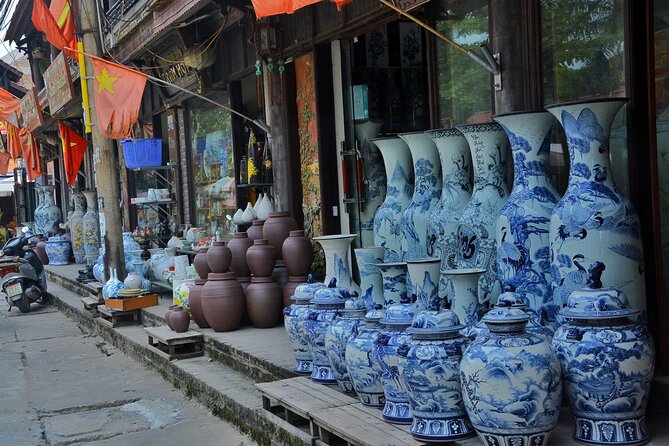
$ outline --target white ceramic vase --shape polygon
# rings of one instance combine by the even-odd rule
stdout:
[[[384,121],[368,120],[365,121],[356,121],[355,126],[355,132],[359,150],[362,157],[363,168],[364,172],[364,199],[360,216],[361,238],[361,244],[363,248],[367,248],[375,246],[374,239],[374,220],[377,210],[384,200],[386,195],[386,178],[383,166],[381,155],[376,145],[371,143],[372,139],[376,137],[380,131]]]
[[[449,295],[451,296],[451,308],[456,314],[461,323],[467,327],[461,332],[466,336],[470,336],[470,333],[479,320],[480,316],[479,311],[479,305],[478,286],[480,276],[486,272],[484,269],[455,269],[441,271],[441,274],[446,276],[451,283],[452,289]]]
[[[381,273],[376,264],[383,262],[384,253],[384,249],[379,247],[371,248],[359,248],[354,250],[356,261],[360,276],[360,286],[362,291],[362,295],[368,309],[372,309],[375,305],[379,305],[383,306],[384,302],[383,293],[383,283]]]
[[[98,257],[100,250],[100,239],[99,218],[97,204],[97,197],[95,191],[83,191],[87,204],[87,211],[84,216],[82,221],[84,238],[84,247],[87,262],[95,262]]]
[[[336,279],[336,286],[348,289],[351,296],[361,295],[361,289],[354,281],[351,272],[350,253],[350,245],[357,235],[351,235],[342,234],[338,235],[331,235],[312,238],[321,245],[324,251],[326,267],[326,272],[325,283],[329,284],[332,279]]]
[[[254,210],[253,207],[250,202],[246,204],[248,205],[247,206],[242,215],[242,219],[243,223],[248,224],[252,223],[253,220],[256,219],[256,215]]]

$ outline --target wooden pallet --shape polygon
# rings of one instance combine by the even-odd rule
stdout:
[[[262,396],[263,409],[278,415],[285,421],[295,426],[308,429],[313,438],[318,437],[318,428],[312,421],[310,413],[322,409],[353,404],[357,400],[338,391],[331,387],[316,383],[306,377],[296,377],[268,383],[255,384]]]
[[[112,327],[124,326],[141,324],[141,310],[139,309],[123,311],[109,308],[104,305],[99,305],[97,309],[99,313],[99,320],[103,323]]]
[[[312,422],[318,427],[318,439],[316,444],[332,446],[336,445],[357,446],[413,446],[421,444],[411,436],[408,425],[394,425],[383,420],[381,410],[364,406],[360,403],[350,405],[326,408],[311,413]]]
[[[104,302],[101,302],[97,299],[89,297],[80,298],[85,310],[89,312],[94,318],[99,316],[98,306],[104,305]]]
[[[148,344],[153,347],[158,354],[170,360],[195,357],[203,355],[203,335],[197,331],[189,330],[183,333],[178,333],[173,331],[166,326],[161,326],[157,327],[150,327],[144,328],[148,335]]]

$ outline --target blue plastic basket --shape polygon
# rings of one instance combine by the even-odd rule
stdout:
[[[126,167],[130,169],[157,167],[162,165],[162,139],[151,138],[153,139],[131,139],[121,140],[121,144],[123,149]]]

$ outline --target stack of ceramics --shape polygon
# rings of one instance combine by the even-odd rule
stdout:
[[[205,280],[207,279],[209,273],[212,272],[207,262],[207,255],[208,247],[204,247],[199,249],[198,253],[194,256],[193,265],[199,278]]]
[[[282,290],[287,283],[289,274],[285,265],[282,248],[284,242],[289,236],[291,231],[299,229],[296,220],[291,216],[289,212],[270,212],[269,216],[263,225],[263,238],[269,241],[267,242],[276,248],[276,263],[275,268],[272,274],[273,278]],[[309,272],[307,271],[301,275],[305,275]]]
[[[283,301],[284,307],[290,306],[294,301],[291,299],[297,286],[305,282],[310,271],[313,259],[313,247],[311,242],[304,234],[303,230],[290,231],[289,236],[284,242],[282,246],[282,252],[288,276],[288,282],[283,288]]]
[[[249,247],[246,252],[246,260],[252,274],[251,282],[246,291],[247,312],[253,326],[257,328],[270,328],[275,326],[280,322],[281,318],[283,305],[282,292],[280,287],[271,276],[274,268],[277,250],[264,239],[254,240],[253,246]]]
[[[293,371],[300,374],[306,374],[311,375],[313,369],[312,364],[312,355],[307,332],[304,325],[306,319],[310,310],[315,307],[310,303],[316,291],[326,286],[322,283],[313,283],[313,276],[309,275],[309,282],[297,286],[292,299],[295,303],[288,307],[284,308],[284,324],[295,355],[295,362],[293,367]]]
[[[230,269],[235,275],[242,286],[245,294],[251,280],[251,272],[246,259],[247,250],[253,245],[253,240],[251,240],[246,232],[238,232],[234,234],[232,239],[227,243],[227,247],[231,250],[232,257]]]

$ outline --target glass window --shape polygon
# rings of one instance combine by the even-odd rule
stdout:
[[[206,229],[208,235],[214,236],[218,227],[222,236],[230,235],[236,230],[231,218],[237,207],[236,187],[233,156],[233,140],[231,122],[231,113],[200,99],[196,99],[188,102],[189,120],[188,119],[193,181],[193,190],[191,194],[195,202],[195,225]],[[227,94],[219,92],[210,97],[221,104],[228,104]]]

